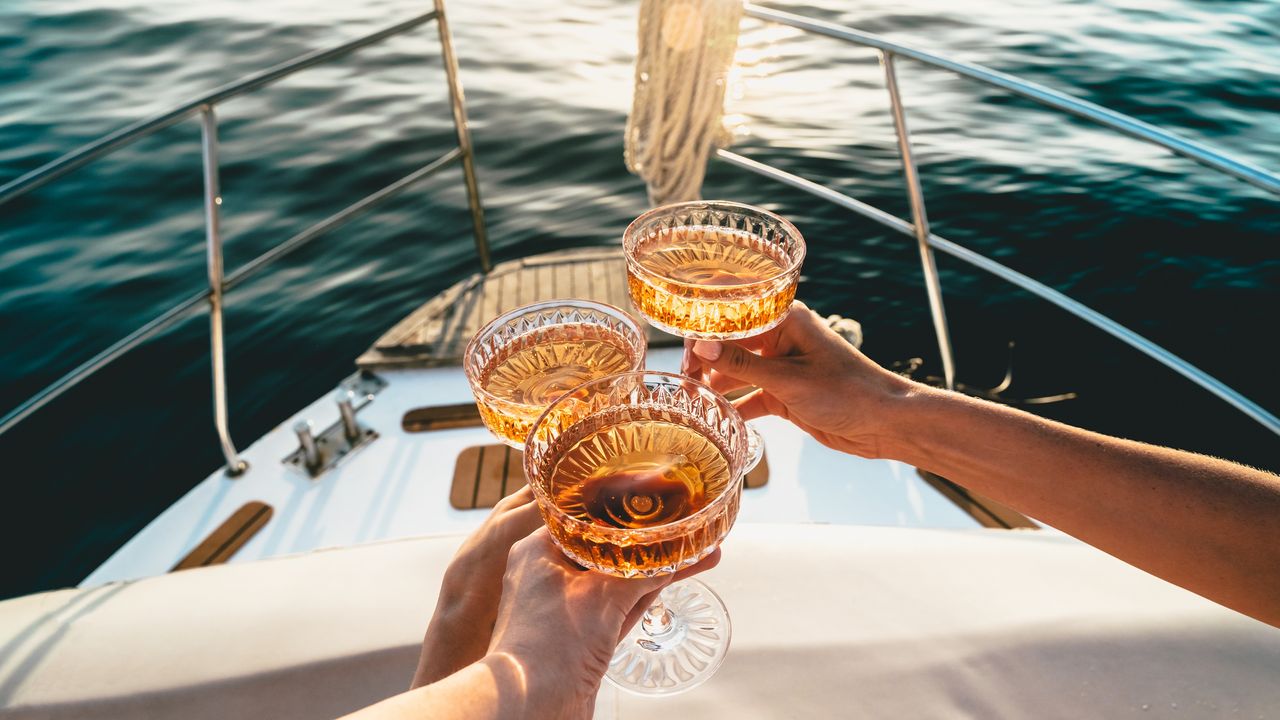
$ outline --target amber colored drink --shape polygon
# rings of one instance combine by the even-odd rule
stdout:
[[[745,231],[707,226],[674,228],[640,240],[632,254],[639,269],[629,268],[628,279],[631,298],[638,311],[659,327],[679,335],[727,339],[755,334],[776,325],[786,313],[795,295],[797,278],[786,275],[790,259],[781,248]]]
[[[719,447],[698,431],[682,423],[656,420],[630,420],[600,428],[569,444],[551,474],[550,495],[555,506],[569,517],[587,524],[574,527],[548,521],[549,529],[566,552],[605,572],[626,576],[648,575],[672,571],[693,562],[711,550],[730,529],[737,512],[737,483],[732,481],[729,464]],[[694,516],[726,491],[735,493],[728,503],[719,503],[709,516],[668,536],[660,533],[640,540],[603,529],[656,528]]]
[[[547,406],[563,394],[582,383],[608,375],[633,369],[638,363],[633,347],[622,338],[603,333],[596,328],[563,325],[549,327],[519,339],[481,371],[480,384],[492,397],[478,397],[477,402],[483,421],[494,433],[518,445],[523,443],[532,425]]]
[[[740,509],[742,478],[760,454],[733,403],[705,384],[681,375],[650,370],[626,372],[589,382],[553,401],[528,434],[522,460],[537,506],[552,537],[571,562],[587,570],[625,577],[651,577],[679,572],[714,552],[731,528]],[[610,678],[620,686],[651,694],[671,693],[701,682],[715,672],[728,648],[730,621],[722,600],[702,583],[687,578],[664,589],[618,646],[610,665]]]

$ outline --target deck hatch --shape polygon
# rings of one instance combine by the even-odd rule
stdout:
[[[473,402],[453,405],[446,405],[415,408],[406,412],[402,418],[402,430],[410,433],[483,426],[477,405]]]
[[[226,563],[232,556],[261,530],[271,518],[274,512],[272,506],[259,501],[253,501],[243,505],[230,516],[176,564],[170,571],[174,571]]]

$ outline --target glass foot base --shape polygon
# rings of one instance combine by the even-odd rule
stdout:
[[[707,681],[723,662],[730,645],[731,627],[727,610],[719,596],[706,585],[696,580],[685,580],[664,588],[660,598],[667,611],[660,622],[640,621],[618,645],[606,676],[613,684],[624,690],[644,695],[669,695],[687,691]]]

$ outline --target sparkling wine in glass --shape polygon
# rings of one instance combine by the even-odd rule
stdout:
[[[618,308],[602,303],[579,300],[554,300],[520,307],[496,318],[475,335],[464,353],[464,369],[485,425],[503,442],[521,450],[531,427],[547,406],[566,392],[590,380],[643,367],[646,345],[643,331],[634,319]]]
[[[727,201],[696,201],[663,206],[639,216],[625,231],[623,241],[630,296],[637,310],[654,326],[681,337],[720,340],[743,338],[759,334],[781,323],[792,302],[806,250],[803,237],[791,222],[763,209]]]
[[[730,403],[702,383],[672,373],[629,372],[587,382],[551,404],[530,432],[524,453],[525,470],[551,536],[568,557],[588,569],[623,577],[646,577],[675,572],[699,561],[715,549],[730,530],[739,510],[741,478],[753,460],[748,430]],[[669,694],[690,689],[712,676],[727,652],[731,631],[724,603],[704,583],[688,580],[667,587],[626,639],[619,643],[607,677],[622,688],[645,694]]]

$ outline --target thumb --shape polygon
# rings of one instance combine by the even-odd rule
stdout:
[[[712,553],[692,566],[684,568],[671,575],[663,575],[645,579],[650,585],[642,585],[635,580],[625,581],[636,588],[642,588],[643,594],[635,602],[627,616],[621,628],[618,641],[621,642],[658,597],[660,592],[667,586],[715,567],[719,564],[721,557],[721,550],[717,547]]]
[[[732,343],[702,340],[698,340],[692,347],[692,353],[702,360],[704,367],[713,369],[724,375],[749,384],[761,387],[768,387],[785,373],[783,359],[767,358],[754,354]]]

